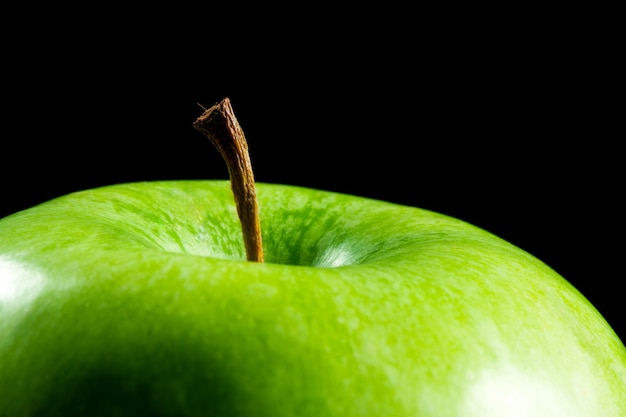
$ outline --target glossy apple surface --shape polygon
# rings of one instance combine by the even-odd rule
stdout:
[[[626,348],[595,308],[572,286],[541,261],[490,233],[456,219],[420,209],[358,197],[281,185],[257,184],[266,263],[246,262],[233,197],[227,181],[174,181],[115,185],[70,194],[0,220],[0,417],[55,416],[386,417],[626,417]]]

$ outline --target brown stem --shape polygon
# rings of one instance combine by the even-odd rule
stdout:
[[[220,153],[227,165],[238,215],[241,223],[246,254],[248,261],[264,262],[258,204],[256,195],[255,182],[246,139],[242,129],[236,118],[229,98],[225,98],[221,101],[203,112],[193,123],[194,128],[207,136]]]

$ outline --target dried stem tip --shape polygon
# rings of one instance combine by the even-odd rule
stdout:
[[[247,261],[264,262],[258,204],[256,195],[255,182],[246,139],[242,129],[236,118],[229,99],[225,97],[222,101],[205,110],[203,114],[195,120],[192,127],[207,136],[220,153],[227,165],[232,189],[238,215],[241,223]]]

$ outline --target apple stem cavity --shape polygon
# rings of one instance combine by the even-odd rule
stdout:
[[[226,163],[237,211],[241,225],[247,260],[255,262],[264,262],[259,212],[254,176],[246,139],[242,129],[235,115],[229,98],[225,98],[208,109],[204,109],[204,113],[194,121],[193,127],[207,137],[217,149]]]

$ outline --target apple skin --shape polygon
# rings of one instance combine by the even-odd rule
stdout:
[[[0,219],[0,417],[64,416],[379,417],[626,417],[626,347],[602,316],[572,285],[539,259],[486,231],[458,219],[422,209],[359,197],[278,184],[257,184],[266,263],[246,262],[238,219],[228,181],[187,181],[123,183],[70,194]]]

